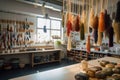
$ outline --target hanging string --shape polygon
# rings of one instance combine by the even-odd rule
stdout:
[[[73,4],[73,0],[71,2],[71,11],[73,14],[73,8],[74,8]]]
[[[97,0],[96,1],[96,8],[95,12],[97,13],[95,13],[97,16],[98,10],[98,4]]]
[[[115,13],[112,14],[112,12],[114,12],[114,7],[115,9],[113,2],[112,3],[112,11],[110,11],[111,16],[112,15],[112,19],[114,14],[115,16]]]
[[[106,0],[106,10],[108,7],[108,0]]]
[[[76,14],[76,1],[74,1],[74,11]]]
[[[75,1],[73,0],[73,4],[74,8],[73,6],[74,12],[74,16],[75,14]]]
[[[64,13],[64,0],[63,1],[63,15]]]
[[[93,0],[92,1],[92,9],[94,4]]]
[[[83,0],[82,11],[84,11],[84,0]]]
[[[103,0],[101,0],[101,12],[103,9]]]
[[[67,0],[67,12],[69,12],[69,0]]]
[[[72,12],[72,8],[71,5],[72,7],[71,0],[70,1],[70,12]]]
[[[85,9],[86,15],[87,17],[87,10],[88,12],[87,8],[88,10],[87,5],[87,1],[85,0],[85,4],[86,10]]]
[[[79,4],[79,2],[78,0],[76,4],[77,5],[76,9],[77,7],[77,14],[79,14],[79,8],[78,10],[79,6],[78,8]]]
[[[78,14],[80,15],[80,0],[78,4],[79,8],[77,9],[79,9],[78,13],[79,12]]]
[[[77,0],[76,1],[76,15],[78,11],[77,10]]]
[[[70,2],[70,0],[68,0],[68,4],[69,12],[71,11]]]
[[[90,1],[91,2],[90,0],[89,1],[89,12],[90,14],[91,5]],[[89,29],[91,28],[88,27],[88,35],[90,35]],[[88,25],[89,26],[90,19],[90,15],[89,18]]]

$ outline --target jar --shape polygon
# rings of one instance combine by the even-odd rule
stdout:
[[[82,60],[81,63],[82,70],[85,71],[88,67],[88,62],[86,60]]]

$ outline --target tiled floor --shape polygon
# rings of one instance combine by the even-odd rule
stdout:
[[[73,61],[70,61],[62,60],[61,63],[53,63],[38,65],[34,66],[33,68],[29,65],[28,64],[25,68],[21,69],[17,69],[5,70],[0,70],[0,80],[6,80],[17,77],[31,74],[44,71],[57,68],[66,66],[71,65],[77,63]]]

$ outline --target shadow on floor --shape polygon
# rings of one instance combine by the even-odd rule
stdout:
[[[25,68],[21,69],[20,68],[16,69],[6,70],[0,70],[0,80],[6,80],[17,77],[22,76],[23,76],[35,73],[44,71],[53,69],[62,67],[70,65],[77,63],[78,62],[73,61],[63,60],[59,63],[59,62],[44,64],[40,65],[36,65],[32,68],[30,65],[26,65]]]

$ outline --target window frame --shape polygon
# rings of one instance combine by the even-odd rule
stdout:
[[[61,20],[57,19],[49,18],[50,22],[50,29],[47,28],[47,30],[50,30],[50,36],[51,38],[52,37],[51,32],[52,31],[60,31],[60,36],[62,40],[62,31],[63,33],[62,29],[61,25],[62,27],[61,22]],[[51,28],[52,24],[52,20],[59,21],[60,23],[60,29],[53,29]],[[38,37],[38,33],[37,35],[38,31],[39,30],[43,30],[43,28],[39,28],[38,25],[38,20],[39,18],[46,19],[43,17],[37,17],[36,20],[37,18],[36,22],[37,20],[36,29],[36,39],[37,43],[39,39]],[[49,40],[49,41],[53,39],[50,38]]]

